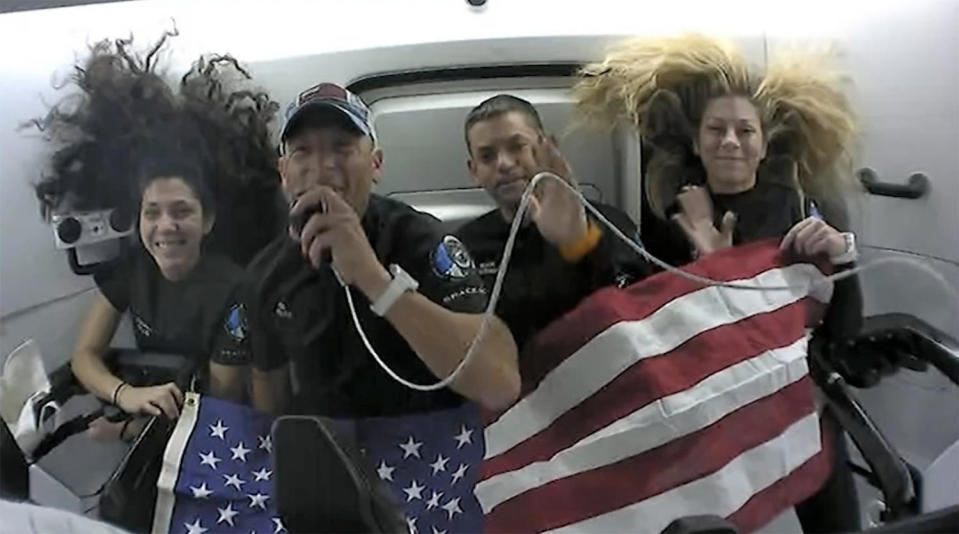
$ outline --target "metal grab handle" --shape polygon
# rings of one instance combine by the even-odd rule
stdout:
[[[81,265],[78,258],[76,248],[71,248],[66,251],[68,258],[68,263],[73,273],[79,276],[85,276],[95,274],[96,270],[100,263],[87,264]]]
[[[819,343],[814,337],[814,343],[810,349],[809,356],[811,363],[809,369],[810,375],[825,395],[827,401],[836,419],[858,448],[878,483],[878,487],[882,493],[888,520],[895,520],[914,514],[917,503],[914,481],[906,464],[895,449],[878,429],[851,392],[846,382],[826,361],[820,351]]]
[[[870,194],[881,196],[912,199],[917,199],[926,195],[930,188],[930,183],[927,175],[921,172],[917,172],[910,175],[906,184],[902,185],[882,182],[879,179],[878,175],[873,169],[866,167],[857,171],[857,175],[861,184],[865,187]]]

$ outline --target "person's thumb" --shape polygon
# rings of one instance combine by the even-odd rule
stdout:
[[[726,212],[722,218],[720,232],[722,239],[727,242],[731,243],[735,226],[737,219],[736,215],[732,212]]]
[[[541,211],[541,207],[540,202],[534,194],[530,194],[529,201],[527,209],[527,213],[531,219],[535,221],[538,220]]]
[[[695,232],[685,213],[675,213],[671,218],[673,222],[677,224],[688,238],[692,240],[695,236]]]

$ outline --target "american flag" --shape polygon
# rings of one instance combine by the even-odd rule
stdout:
[[[366,458],[371,462],[377,476],[389,486],[403,511],[411,534],[435,534],[474,533],[482,531],[482,513],[474,494],[480,464],[485,452],[483,429],[476,407],[467,403],[458,408],[403,416],[361,419],[356,422],[357,440]]]
[[[807,366],[807,324],[831,297],[831,284],[813,284],[825,276],[813,264],[782,264],[776,242],[763,241],[710,254],[684,269],[713,279],[770,285],[800,285],[806,289],[758,291],[703,286],[666,271],[624,289],[606,288],[585,299],[578,307],[540,333],[521,355],[523,390],[520,400],[486,426],[486,456],[476,493],[485,514],[486,532],[660,532],[678,517],[712,513],[732,520],[742,532],[755,530],[813,493],[826,478],[829,467]]]
[[[208,534],[231,533],[254,534],[279,534],[286,531],[277,513],[271,494],[273,476],[270,456],[272,449],[270,434],[272,418],[248,407],[188,392],[179,420],[165,451],[164,462],[158,481],[158,495],[153,528],[154,534]]]
[[[165,452],[164,463],[158,482],[158,497],[153,532],[176,534],[277,534],[286,532],[271,496],[272,479],[270,430],[272,419],[247,407],[189,393],[179,420]],[[481,422],[475,406],[465,404],[458,408],[396,417],[385,417],[335,421],[334,431],[351,433],[378,477],[390,488],[412,534],[446,534],[482,531],[482,513],[473,492],[485,449]]]

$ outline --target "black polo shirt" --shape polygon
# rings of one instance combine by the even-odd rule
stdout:
[[[272,370],[290,362],[293,385],[293,412],[340,417],[392,416],[455,407],[465,400],[449,389],[432,392],[418,392],[403,386],[387,375],[368,352],[354,326],[344,291],[328,266],[314,270],[303,257],[298,244],[285,234],[280,236],[254,259],[249,268],[251,337],[254,366],[261,370]],[[482,313],[487,303],[487,294],[470,256],[455,237],[442,234],[439,220],[397,201],[372,194],[361,224],[376,256],[383,265],[397,264],[419,282],[418,292],[441,306],[456,312]],[[422,384],[435,383],[437,379],[388,321],[375,315],[370,309],[370,302],[360,290],[350,287],[359,320],[373,347],[389,366],[405,379]]]
[[[601,287],[616,285],[622,287],[647,275],[649,269],[644,259],[601,224],[603,234],[597,246],[578,262],[567,262],[560,254],[557,248],[542,237],[535,225],[530,223],[520,228],[497,306],[497,315],[506,322],[520,349],[538,331],[577,305],[579,301]],[[461,226],[457,233],[474,257],[487,288],[491,291],[501,260],[511,226],[497,209]],[[595,203],[595,207],[628,237],[634,238],[638,235],[636,227],[626,214],[611,206]]]
[[[174,282],[163,277],[151,256],[142,247],[138,247],[118,261],[98,270],[94,276],[99,289],[115,309],[122,312],[129,311],[134,328],[138,351],[176,354],[189,357],[200,364],[210,358],[215,362],[227,365],[249,364],[250,354],[247,339],[247,324],[246,311],[241,299],[243,295],[243,270],[225,257],[206,252],[185,280]]]

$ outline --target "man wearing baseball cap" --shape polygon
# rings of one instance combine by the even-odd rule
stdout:
[[[252,376],[254,406],[269,412],[317,415],[377,423],[358,431],[360,444],[384,481],[399,480],[418,461],[426,466],[426,473],[403,482],[407,506],[425,505],[431,488],[439,494],[475,483],[482,454],[482,429],[474,403],[491,410],[505,408],[519,396],[517,350],[510,332],[499,319],[493,318],[473,360],[447,389],[427,392],[412,390],[392,378],[377,364],[354,325],[343,284],[351,295],[360,324],[372,347],[399,376],[419,384],[431,384],[449,375],[459,364],[480,326],[488,295],[469,254],[456,237],[443,234],[438,220],[399,202],[370,193],[381,177],[383,154],[377,144],[370,110],[357,96],[336,85],[324,82],[301,92],[286,111],[280,137],[279,168],[284,191],[290,203],[290,227],[251,263],[250,336],[254,365]],[[468,497],[434,496],[432,505],[406,514],[414,522],[420,513],[436,514],[436,528],[472,532],[482,516],[470,490]],[[445,465],[451,454],[443,452],[449,444],[465,459]],[[424,478],[431,473],[445,484],[443,492]],[[463,515],[473,518],[466,524],[453,523]]]

